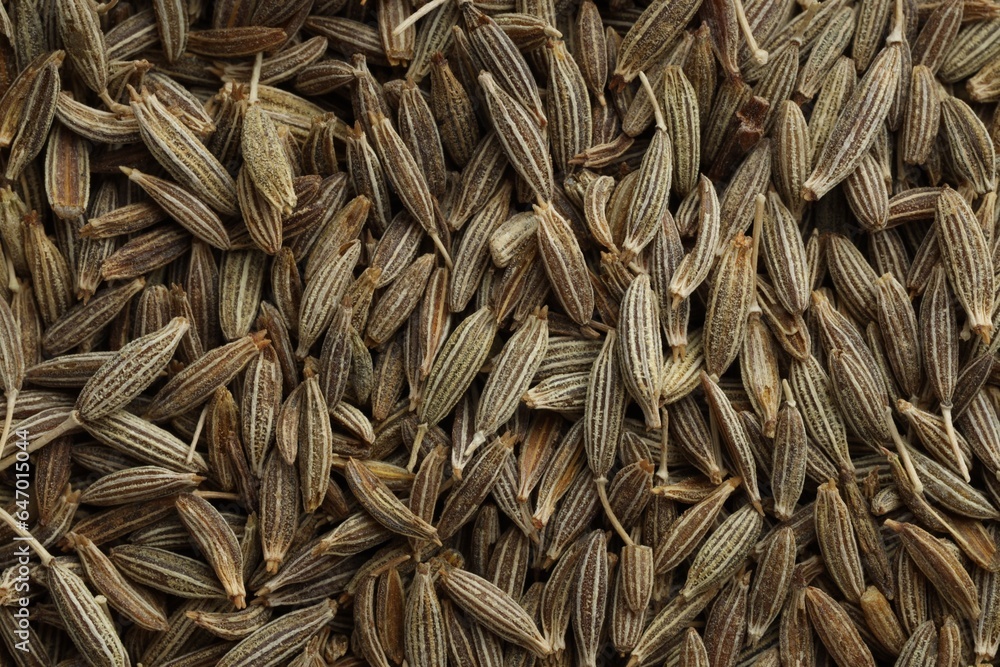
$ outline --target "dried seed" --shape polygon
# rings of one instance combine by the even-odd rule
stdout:
[[[881,127],[881,121],[887,117],[894,98],[901,66],[900,24],[897,16],[895,28],[887,40],[887,45],[877,56],[845,104],[842,112],[830,132],[821,150],[817,151],[816,166],[804,184],[802,192],[804,198],[811,200],[819,199],[854,170],[875,139],[875,134]]]

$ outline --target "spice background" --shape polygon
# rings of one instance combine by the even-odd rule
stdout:
[[[1000,233],[996,191],[1000,117],[1000,4],[986,0],[167,0],[5,0],[0,10],[0,468],[0,667],[468,667],[989,665],[1000,648]]]

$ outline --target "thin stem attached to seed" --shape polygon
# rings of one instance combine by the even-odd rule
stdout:
[[[887,405],[884,415],[888,425],[895,445],[905,469],[913,482],[915,492],[919,494],[923,492],[923,485],[914,467],[909,453],[908,446],[899,433],[892,416],[892,410]]]
[[[131,108],[116,101],[111,98],[107,90],[105,90],[99,93],[99,98],[103,101],[110,111],[117,114],[131,114]]]
[[[79,414],[76,410],[73,410],[64,422],[49,430],[45,434],[31,442],[25,450],[26,453],[31,453],[40,449],[54,440],[63,435],[72,431],[81,426],[80,422],[78,418]],[[0,460],[0,470],[4,470],[15,463],[20,452],[16,452]]]
[[[437,232],[433,232],[429,234],[432,241],[442,257],[446,265],[449,270],[453,269],[453,263],[448,251]]]
[[[962,451],[959,446],[954,428],[952,414],[952,405],[949,403],[940,406],[945,426],[946,433],[961,474],[966,482],[971,481],[971,477]]]
[[[109,622],[113,623],[114,621],[111,611],[108,605],[106,597],[102,595],[96,595],[94,598],[95,601],[101,609]]]
[[[0,507],[0,521],[7,524],[14,532],[36,552],[43,566],[48,567],[55,558],[40,542],[2,507]]]
[[[259,51],[256,55],[249,84],[250,84],[249,98],[248,99],[249,104],[253,104],[257,102],[258,98],[258,92],[260,75],[261,71],[263,53]]]
[[[414,12],[397,26],[393,31],[393,36],[398,36],[422,18],[441,6],[442,6],[451,0],[430,0]]]
[[[794,408],[797,406],[796,402],[792,393],[789,383],[787,379],[782,379],[782,387],[786,402],[789,407]]]
[[[408,472],[413,472],[418,461],[418,457],[422,441],[430,426],[425,422],[418,425],[414,438],[407,467]]]
[[[8,287],[12,294],[15,294],[21,291],[21,286],[16,274],[12,259],[4,257],[4,260],[8,278]]]
[[[667,129],[664,117],[656,96],[649,81],[644,72],[639,72],[639,76],[642,86],[649,97],[652,105],[657,129],[666,131]]]
[[[201,412],[188,450],[186,462],[190,464],[193,460],[195,454],[195,450],[205,423],[209,405],[207,402]]]
[[[655,476],[659,479],[661,485],[667,484],[669,475],[668,466],[668,442],[669,438],[668,433],[669,413],[665,406],[660,408],[661,418],[661,429],[659,466]]]
[[[595,482],[600,500],[606,515],[615,530],[626,545],[631,546],[635,544],[628,533],[621,524],[611,506],[606,492],[607,478],[603,476],[595,479]]]
[[[709,410],[708,414],[709,418],[710,441],[711,441],[713,455],[716,462],[722,462],[721,451],[721,444],[720,435],[716,419],[712,410]],[[722,470],[719,474],[723,474]]]
[[[370,576],[379,576],[383,573],[402,564],[411,559],[411,556],[407,554],[402,554],[391,559],[382,565],[376,568],[369,573]]]
[[[212,499],[236,501],[239,501],[243,498],[238,494],[229,492],[194,490],[191,494],[207,499]]]
[[[742,0],[733,0],[737,18],[740,27],[755,62],[759,65],[765,65],[768,61],[769,55],[767,51],[759,47],[754,36],[743,6]]]
[[[804,10],[796,30],[790,40],[801,47],[804,41],[805,33],[819,9],[821,5],[817,0],[808,0],[804,6]]]
[[[755,209],[752,232],[752,261],[754,285],[753,296],[753,307],[760,311],[757,300],[757,288],[756,290],[758,272],[760,240],[763,232],[763,223],[765,212],[765,199],[764,195],[758,193],[755,198]]]
[[[902,43],[905,38],[904,32],[906,23],[903,6],[903,0],[896,0],[894,6],[895,10],[894,15],[893,29],[886,39],[886,45]]]

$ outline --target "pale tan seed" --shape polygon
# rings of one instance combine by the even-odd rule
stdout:
[[[498,482],[504,471],[513,469],[508,465],[515,440],[509,433],[505,434],[489,442],[471,462],[463,469],[461,483],[452,490],[445,502],[437,525],[439,536],[445,539],[452,537],[472,516]]]
[[[79,303],[66,311],[46,329],[41,341],[43,352],[49,355],[55,355],[72,349],[102,329],[125,307],[134,295],[141,291],[145,283],[144,278],[138,278],[125,283],[100,291],[87,304]]]
[[[995,56],[1000,48],[1000,43],[996,36],[996,28],[1000,23],[995,16],[987,20],[972,21],[961,30],[945,53],[938,72],[941,79],[946,82],[951,83],[970,76]]]
[[[683,513],[671,527],[668,534],[664,538],[656,552],[655,571],[661,573],[671,570],[693,552],[698,544],[711,528],[726,501],[740,483],[739,477],[727,480],[720,485],[710,494]]]
[[[695,555],[680,594],[683,598],[692,599],[726,581],[740,566],[746,558],[763,528],[761,514],[750,505],[745,505],[725,519],[717,529],[710,535]]]
[[[45,184],[47,199],[55,214],[64,220],[73,220],[85,214],[89,201],[91,176],[89,159],[90,155],[89,146],[82,137],[66,128],[62,123],[53,123],[48,141],[45,159]]]
[[[866,26],[861,22],[868,18],[863,11],[855,12],[853,7],[845,7],[840,9],[831,17],[810,48],[809,54],[799,73],[796,92],[807,99],[812,99],[819,90],[830,67],[844,52],[849,42],[855,37],[852,54],[862,71],[866,70],[873,53],[870,49],[867,53],[859,49],[856,27],[863,30]],[[873,4],[877,6],[873,11],[883,14],[883,25],[891,4],[888,0],[882,0]],[[876,36],[869,36],[868,40],[878,40],[882,33],[882,27],[878,27]]]
[[[72,305],[72,277],[66,259],[53,242],[45,233],[37,214],[32,213],[24,219],[24,248],[26,261],[31,275],[33,289],[39,315],[44,325],[49,326],[61,317]]]
[[[264,466],[261,477],[260,532],[262,555],[269,573],[273,574],[277,572],[293,543],[298,522],[300,497],[298,479],[295,468],[284,461],[278,452],[272,452]]]
[[[595,666],[601,641],[601,630],[605,623],[608,592],[608,555],[606,539],[602,530],[590,532],[578,554],[576,585],[573,594],[571,623],[579,654],[581,665]]]
[[[502,30],[497,22],[470,3],[462,3],[460,7],[469,47],[483,65],[482,69],[487,70],[518,104],[531,112],[540,128],[546,126],[546,118],[539,92],[525,60],[510,37]]]
[[[684,636],[680,659],[678,664],[682,667],[707,667],[711,664],[709,658],[704,642],[696,629],[689,627]]]
[[[439,127],[442,143],[449,155],[459,167],[464,167],[470,160],[480,140],[479,124],[473,121],[474,116],[473,106],[468,93],[453,72],[447,59],[440,53],[436,53],[430,58],[431,90],[430,103]],[[457,6],[446,2],[438,12],[443,15],[453,11],[457,16]]]
[[[17,117],[16,133],[10,143],[10,152],[4,176],[10,180],[17,179],[29,163],[40,153],[46,142],[54,119],[57,100],[60,92],[59,66],[62,62],[61,52],[56,52],[55,57],[44,65],[32,81],[21,110]]]
[[[415,159],[403,140],[396,132],[389,118],[370,112],[369,120],[373,139],[387,177],[406,209],[417,221],[434,242],[447,265],[451,266],[451,258],[438,234],[438,221],[441,216],[436,200],[431,193],[426,179]]]
[[[861,561],[867,576],[874,581],[877,587],[888,595],[892,595],[894,584],[885,546],[869,500],[873,478],[869,477],[864,482],[865,490],[863,491],[852,471],[841,469],[839,476],[840,490],[849,510],[858,544]]]
[[[192,473],[180,473],[156,466],[136,466],[111,473],[102,477],[88,486],[82,493],[80,499],[85,504],[100,506],[109,506],[147,501],[182,491],[188,491],[205,479]]]
[[[189,446],[171,433],[143,419],[123,410],[119,410],[101,418],[81,420],[83,428],[101,443],[126,455],[150,464],[163,466],[174,470],[192,472],[204,472],[208,469],[205,460],[196,452],[192,458],[188,459]]]
[[[138,583],[187,599],[225,599],[227,595],[212,568],[204,562],[166,550],[138,545],[122,545],[111,548],[110,555],[112,562],[128,577]]]
[[[751,582],[748,606],[748,623],[746,635],[747,644],[753,646],[758,643],[767,629],[780,613],[791,588],[795,561],[796,541],[793,529],[788,525],[777,530],[760,559],[758,567]]]
[[[64,564],[51,559],[45,572],[49,591],[72,642],[91,664],[112,665],[116,667],[128,667],[131,662],[110,618],[106,615],[88,589],[84,581]]]
[[[864,321],[877,319],[877,314],[875,282],[878,277],[858,248],[845,235],[833,234],[827,238],[827,247],[828,269],[838,290],[838,294],[850,307],[852,312]]]
[[[826,76],[815,102],[809,121],[809,129],[812,146],[811,154],[813,167],[820,152],[826,144],[842,109],[851,95],[858,81],[858,77],[855,60],[847,57],[841,57],[832,66]]]
[[[750,572],[744,572],[736,575],[717,597],[709,614],[705,629],[706,639],[705,644],[711,664],[732,665],[737,661],[739,654],[738,646],[743,646],[747,625],[748,592],[751,576]]]
[[[302,296],[298,327],[298,344],[295,354],[300,359],[306,357],[309,350],[329,326],[334,316],[335,311],[342,301],[352,275],[352,271],[360,256],[361,250],[360,242],[354,241],[342,249],[335,260],[324,263],[306,283]]]
[[[879,231],[885,228],[888,219],[889,201],[883,170],[874,152],[870,152],[861,158],[856,168],[847,177],[844,182],[844,189],[849,205],[863,228],[871,232]]]
[[[785,100],[778,109],[775,120],[772,164],[774,185],[787,209],[798,219],[804,211],[805,203],[800,195],[802,186],[812,165],[813,146],[810,134],[810,130],[800,106],[789,100]]]
[[[692,597],[676,596],[660,611],[647,627],[633,650],[627,664],[628,667],[636,667],[648,661],[653,662],[666,658],[668,643],[682,632],[685,626],[699,614],[715,595],[715,590],[708,590]]]
[[[549,74],[546,102],[547,128],[553,152],[554,165],[565,169],[571,158],[592,146],[592,114],[590,101],[584,76],[576,61],[570,54],[562,40],[549,40],[546,48]],[[604,32],[596,30],[602,37]]]
[[[419,564],[406,599],[404,644],[407,661],[415,667],[434,667],[447,664],[447,641],[444,616],[441,607],[441,603],[433,586],[428,564]]]
[[[701,153],[700,108],[696,90],[682,69],[676,66],[668,66],[663,73],[663,108],[670,142],[672,170],[672,188],[678,196],[683,197],[696,187],[698,181],[699,161]]]
[[[699,182],[698,196],[699,200],[698,229],[698,236],[694,246],[677,267],[670,282],[669,290],[673,298],[672,308],[676,308],[682,300],[690,296],[707,277],[712,268],[717,249],[720,242],[720,214],[719,201],[712,181],[701,175]]]
[[[462,312],[478,291],[483,275],[489,264],[489,256],[487,246],[498,227],[508,216],[512,187],[509,182],[504,182],[484,205],[465,225],[454,256],[455,267],[452,273],[448,300],[451,312]]]
[[[859,8],[857,26],[852,44],[851,52],[860,72],[867,70],[877,52],[882,37],[887,26],[894,3],[885,0],[864,5]]]
[[[622,246],[622,259],[627,262],[642,251],[653,238],[666,209],[669,193],[668,184],[672,181],[673,165],[671,141],[659,102],[654,99],[653,105],[655,117],[657,121],[653,138],[643,156],[635,182],[632,188]],[[645,75],[641,75],[645,86],[648,82]],[[654,92],[647,92],[647,95],[655,96]]]
[[[78,136],[93,142],[105,144],[126,143],[134,143],[141,140],[138,122],[132,114],[121,115],[108,111],[93,108],[72,98],[67,91],[61,91],[57,99],[55,114],[60,123]]]
[[[425,390],[417,412],[419,418],[427,425],[436,425],[449,413],[473,380],[485,360],[497,330],[495,319],[489,308],[482,308],[462,322],[448,338],[430,370]]]
[[[898,655],[906,641],[906,637],[898,619],[889,602],[874,586],[869,586],[861,597],[860,605],[868,626],[875,637],[891,654]]]
[[[504,346],[483,389],[476,413],[476,433],[473,438],[473,447],[477,441],[483,441],[513,415],[520,398],[528,388],[548,349],[548,334],[547,311],[543,310],[538,312],[519,328]]]

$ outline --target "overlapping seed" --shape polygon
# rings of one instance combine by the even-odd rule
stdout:
[[[823,2],[613,0],[228,2],[17,0],[0,7],[0,375],[6,405],[0,480],[0,665],[534,666],[993,664],[1000,648],[997,544],[1000,492],[997,148],[1000,144],[1000,11],[986,0]],[[28,604],[28,654],[15,643],[21,595]],[[20,590],[22,543],[42,561]]]

